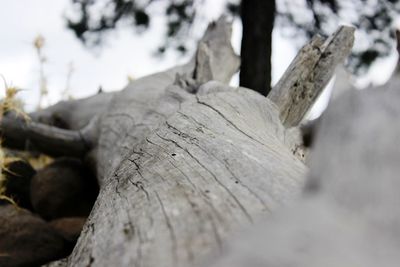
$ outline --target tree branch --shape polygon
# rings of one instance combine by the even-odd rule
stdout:
[[[346,26],[342,26],[325,41],[319,36],[314,37],[310,42],[303,47],[288,68],[280,80],[267,97],[279,106],[281,122],[287,127],[297,126],[323,90],[333,75],[336,67],[339,63],[343,62],[350,52],[354,41],[354,28]]]
[[[4,145],[10,148],[28,150],[36,150],[52,156],[67,156],[82,157],[92,146],[94,137],[92,133],[95,125],[96,124],[94,120],[81,130],[67,130],[35,122],[22,120],[12,116],[4,116],[0,123],[0,130]]]

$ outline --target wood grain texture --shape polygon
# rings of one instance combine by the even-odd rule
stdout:
[[[90,131],[93,140],[97,140],[91,153],[100,185],[100,193],[71,257],[49,266],[139,266],[143,267],[164,266],[191,266],[223,251],[228,237],[239,228],[252,225],[263,214],[267,214],[296,198],[303,187],[307,166],[295,155],[298,144],[298,131],[294,128],[287,128],[282,125],[277,106],[271,101],[255,91],[244,88],[234,88],[224,85],[237,70],[239,62],[230,44],[231,27],[223,18],[209,27],[200,44],[200,50],[190,62],[181,66],[136,80],[120,92],[85,100],[89,107],[98,104],[105,106],[97,107],[98,117],[94,125],[98,132]],[[42,112],[42,118],[51,117],[59,111],[68,113],[66,107],[77,102],[69,102]],[[62,116],[73,129],[84,122],[73,109],[71,114]],[[93,114],[83,109],[85,120],[93,118]],[[211,78],[216,80],[202,84]]]
[[[195,62],[137,80],[124,90],[114,96],[100,121],[100,136],[97,151],[98,174],[101,184],[101,191],[91,215],[75,248],[68,260],[68,266],[189,266],[219,251],[224,245],[226,239],[235,229],[252,223],[260,214],[267,213],[296,197],[303,185],[306,168],[291,152],[292,137],[280,122],[277,108],[272,102],[254,91],[243,88],[232,88],[222,84],[237,70],[234,64],[223,67],[226,62],[237,62],[230,46],[230,28],[218,21],[210,33],[213,38],[205,38],[208,49],[203,55],[211,56],[212,60],[199,60],[208,64],[202,64],[202,69],[196,69]],[[195,90],[197,94],[193,93],[191,80],[195,71],[202,77],[211,74],[218,82],[208,83]]]
[[[345,26],[342,26],[326,40],[319,36],[315,36],[311,41],[302,48],[268,96],[279,107],[281,120],[286,127],[298,126],[307,112],[309,110],[330,80],[334,73],[336,66],[344,61],[350,53],[354,40],[354,28]]]
[[[91,261],[96,266],[159,266],[161,261],[163,266],[187,266],[220,250],[224,245],[225,240],[235,229],[252,223],[260,214],[267,213],[294,198],[303,186],[303,179],[306,168],[285,145],[283,138],[285,130],[279,121],[278,113],[274,105],[260,95],[250,90],[242,88],[232,92],[221,92],[195,97],[183,103],[178,111],[145,137],[143,141],[132,147],[103,186],[98,200],[82,236],[69,261],[70,266],[84,266]]]
[[[400,233],[399,229],[400,217],[398,210],[400,203],[400,195],[398,191],[400,184],[399,173],[400,150],[400,128],[398,122],[400,115],[400,107],[397,102],[400,96],[398,75],[382,88],[375,88],[362,91],[352,90],[344,93],[330,105],[322,120],[311,159],[311,170],[304,194],[297,204],[277,212],[262,221],[250,231],[240,233],[224,252],[224,256],[218,258],[213,261],[208,261],[203,265],[212,267],[267,266],[312,267],[323,266],[361,266],[365,267],[382,266],[394,267],[399,265]]]

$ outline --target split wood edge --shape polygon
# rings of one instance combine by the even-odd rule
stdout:
[[[302,48],[287,69],[279,81],[267,97],[277,105],[280,113],[280,119],[286,128],[298,126],[332,77],[335,71],[336,66],[344,62],[350,53],[354,42],[354,28],[347,26],[341,26],[326,40],[318,35]]]

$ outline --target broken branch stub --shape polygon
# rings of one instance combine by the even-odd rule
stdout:
[[[354,27],[342,26],[324,42],[323,38],[317,35],[307,44],[302,48],[279,81],[268,96],[279,108],[281,121],[287,128],[297,126],[302,120],[307,112],[312,106],[333,75],[337,65],[343,62],[350,52],[354,41]]]
[[[31,121],[25,121],[12,116],[4,116],[0,123],[0,133],[2,136],[5,146],[10,148],[26,150],[33,150],[40,151],[52,156],[65,156],[82,157],[90,150],[92,143],[93,129],[95,126],[95,122],[90,122],[87,126],[80,130],[68,130],[50,126],[48,125]]]
[[[227,22],[227,17],[223,16],[215,22],[211,23],[208,27],[204,36],[200,42],[199,41],[197,52],[195,56],[196,63],[196,67],[194,71],[194,77],[198,84],[202,84],[212,80],[220,81],[228,84],[232,76],[232,75],[238,71],[240,66],[240,59],[235,53],[231,45],[225,45],[230,42],[232,27],[231,23]]]

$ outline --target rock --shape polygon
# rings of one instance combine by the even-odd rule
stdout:
[[[0,266],[5,267],[37,266],[66,256],[65,253],[65,240],[53,228],[40,218],[32,214],[30,211],[13,206],[13,205],[2,202],[0,205]]]
[[[2,171],[6,178],[4,183],[5,189],[5,195],[11,197],[19,206],[27,209],[32,210],[32,206],[30,200],[30,187],[32,178],[36,172],[31,165],[27,162],[23,160],[18,160],[8,164],[7,169]]]
[[[98,193],[98,186],[95,179],[80,161],[76,159],[64,158],[55,161],[38,172],[33,178],[31,184],[31,201],[35,211],[43,217],[48,220],[65,217],[84,217],[88,216],[90,212]]]
[[[84,217],[65,217],[67,218],[62,218],[51,221],[50,224],[59,234],[63,236],[65,240],[73,244],[75,244],[80,234],[84,224],[86,222],[86,218]]]

